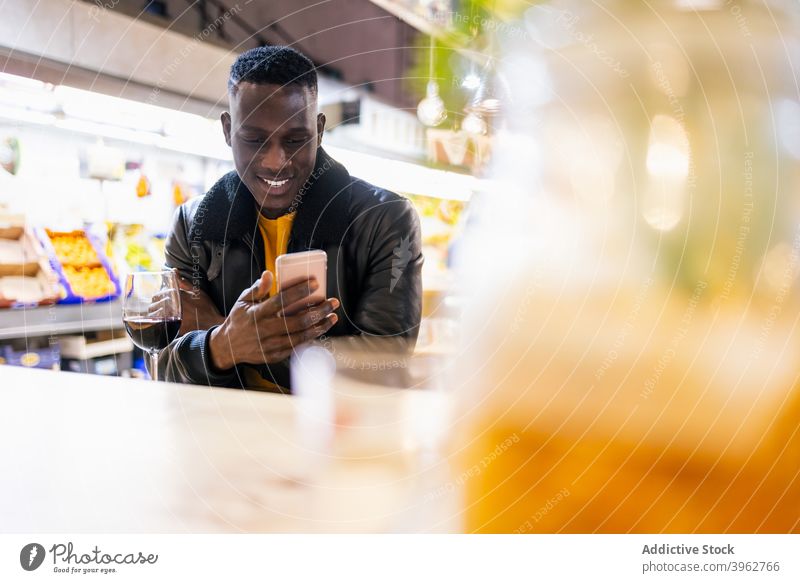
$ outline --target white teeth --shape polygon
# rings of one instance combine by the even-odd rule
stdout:
[[[265,182],[269,185],[273,187],[279,187],[287,183],[289,179],[285,179],[280,181],[273,181],[268,179],[262,178],[260,179]]]

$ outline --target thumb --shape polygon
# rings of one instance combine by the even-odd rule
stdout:
[[[252,286],[244,291],[239,298],[252,303],[257,303],[262,301],[268,297],[272,286],[273,274],[268,271],[264,271],[259,279],[254,282]]]

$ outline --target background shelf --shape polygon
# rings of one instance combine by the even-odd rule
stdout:
[[[0,327],[0,340],[80,333],[123,328],[121,302],[112,301],[100,303],[69,305],[57,305],[23,309],[3,310],[2,315],[2,327]]]

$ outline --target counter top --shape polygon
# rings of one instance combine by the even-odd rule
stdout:
[[[0,517],[0,532],[358,532],[451,531],[459,529],[456,502],[446,486],[448,478],[445,462],[418,454],[405,419],[413,414],[415,401],[429,409],[419,391],[357,391],[349,396],[349,410],[336,406],[337,424],[330,439],[313,435],[319,409],[296,397],[237,390],[201,387],[0,366]],[[368,395],[361,413],[353,405],[356,394]]]

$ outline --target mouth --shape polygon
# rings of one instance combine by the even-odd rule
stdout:
[[[257,175],[256,177],[265,188],[268,194],[275,196],[283,195],[287,193],[293,181],[293,177],[288,177],[276,179]]]
[[[258,177],[261,181],[272,187],[281,187],[289,181],[289,178],[278,180],[273,180],[261,177]]]

